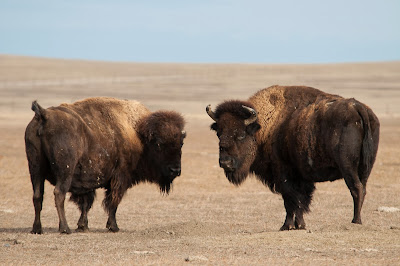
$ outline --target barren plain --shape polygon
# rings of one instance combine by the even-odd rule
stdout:
[[[80,61],[0,55],[0,264],[37,265],[58,264],[83,265],[114,264],[143,264],[182,265],[187,264],[250,265],[325,265],[329,264],[386,265],[400,265],[400,62],[311,65],[207,64],[152,64]],[[310,211],[305,217],[308,230],[278,231],[285,218],[285,211],[281,197],[271,192],[251,175],[241,187],[235,187],[228,182],[218,164],[218,139],[209,128],[211,121],[204,109],[209,104],[215,106],[224,99],[246,99],[258,90],[275,84],[284,85],[306,85],[346,97],[353,97],[370,106],[379,117],[381,124],[381,135],[378,155],[367,186],[367,195],[362,211],[363,225],[351,224],[353,205],[351,195],[343,180],[318,184]],[[24,146],[24,129],[32,118],[31,103],[35,99],[44,107],[56,106],[64,102],[70,103],[91,96],[105,96],[138,100],[153,110],[170,109],[182,112],[187,122],[187,137],[183,146],[182,175],[175,180],[172,191],[168,196],[162,195],[154,184],[140,184],[128,190],[118,210],[117,219],[121,232],[111,233],[105,228],[107,217],[101,206],[104,192],[97,190],[97,198],[89,214],[90,233],[58,234],[58,219],[54,202],[53,187],[46,181],[42,217],[44,235],[30,235],[34,215],[31,186]],[[66,201],[66,214],[71,230],[75,228],[80,212],[72,202]]]

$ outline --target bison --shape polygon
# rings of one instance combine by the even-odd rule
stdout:
[[[35,100],[32,104],[32,110],[36,113],[26,129],[25,136],[26,151],[33,190],[33,203],[35,211],[35,216],[32,233],[42,234],[42,227],[40,217],[42,207],[45,179],[55,186],[54,193],[56,206],[59,218],[59,232],[68,234],[71,232],[65,216],[64,203],[67,191],[71,193],[70,200],[77,204],[81,212],[78,224],[77,231],[88,231],[88,220],[87,216],[95,197],[95,190],[99,188],[105,188],[105,197],[102,204],[108,213],[108,220],[106,226],[110,231],[115,232],[119,230],[116,220],[116,213],[118,205],[127,189],[141,182],[149,182],[158,184],[162,192],[168,194],[174,178],[181,174],[181,148],[186,134],[183,129],[185,122],[181,115],[172,111],[163,111],[151,112],[139,102],[102,97],[84,99],[72,104],[64,104],[46,109],[42,108]]]
[[[232,100],[220,103],[213,112],[209,104],[206,109],[207,113],[216,122],[211,125],[211,129],[216,131],[219,141],[219,163],[229,181],[239,186],[251,172],[273,192],[281,194],[286,212],[286,218],[280,230],[305,229],[303,214],[308,212],[316,182],[332,181],[344,178],[353,198],[354,210],[353,223],[361,224],[360,213],[366,193],[366,184],[376,157],[379,139],[379,120],[369,107],[353,98],[349,99],[326,93],[314,88],[302,86],[279,86],[275,85],[259,91],[247,101]]]

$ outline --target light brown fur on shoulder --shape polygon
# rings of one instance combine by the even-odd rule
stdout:
[[[260,90],[256,94],[249,98],[249,100],[255,107],[258,113],[258,120],[262,128],[256,134],[258,140],[265,143],[271,141],[271,136],[270,132],[274,132],[275,129],[280,127],[281,125],[289,115],[299,108],[303,108],[308,105],[317,102],[321,97],[324,99],[336,99],[342,97],[326,93],[312,87],[300,86],[284,86],[274,85],[267,88]]]
[[[144,105],[137,101],[133,100],[120,100],[115,98],[107,97],[94,97],[78,101],[74,103],[70,104],[62,104],[61,106],[72,109],[81,115],[85,115],[89,112],[93,114],[97,113],[101,115],[104,119],[109,120],[129,121],[130,125],[136,128],[137,123],[140,118],[149,114],[150,112]]]

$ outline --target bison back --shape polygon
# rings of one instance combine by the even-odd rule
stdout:
[[[144,106],[135,101],[123,101],[111,98],[98,97],[84,100],[71,104],[64,104],[46,109],[46,120],[37,119],[31,122],[27,129],[28,142],[35,143],[35,149],[43,155],[50,166],[51,172],[50,176],[55,176],[67,169],[71,171],[74,176],[70,189],[90,189],[103,186],[107,183],[116,170],[123,165],[133,167],[138,160],[142,149],[141,142],[137,132],[138,121],[150,112]]]
[[[284,141],[290,162],[294,164],[303,178],[316,182],[331,181],[342,178],[344,173],[353,172],[368,172],[367,176],[369,175],[376,153],[377,145],[368,145],[372,140],[368,116],[364,117],[360,116],[360,110],[365,110],[366,114],[366,107],[353,99],[323,99],[293,113],[286,129]],[[369,165],[365,165],[365,156],[368,156]],[[370,147],[367,151],[366,146]]]

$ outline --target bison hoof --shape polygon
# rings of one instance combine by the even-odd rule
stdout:
[[[42,228],[41,223],[40,223],[35,224],[34,222],[31,232],[33,234],[42,234]]]
[[[71,230],[68,228],[64,228],[66,229],[59,229],[59,232],[62,234],[71,234]]]
[[[31,234],[42,234],[42,229],[41,228],[39,229],[34,229],[36,228],[32,229]]]
[[[298,230],[305,230],[306,229],[305,225],[298,225],[300,226],[296,226],[295,229]]]
[[[356,224],[360,224],[361,225],[362,224],[361,219],[354,219],[353,218],[352,223]]]
[[[300,230],[305,230],[306,228],[305,224],[303,223],[299,223],[295,222],[295,229]]]
[[[109,231],[114,232],[118,232],[119,230],[119,229],[116,222],[115,221],[111,222],[108,219],[106,226],[107,229],[109,229]]]
[[[89,230],[90,229],[86,226],[78,226],[78,228],[74,231],[79,232],[88,232]]]
[[[291,224],[290,225],[286,224],[285,224],[280,228],[280,231],[284,231],[291,230],[295,229],[295,226]]]
[[[119,228],[116,226],[112,226],[108,227],[108,228],[110,232],[114,232],[114,233],[119,231]]]

